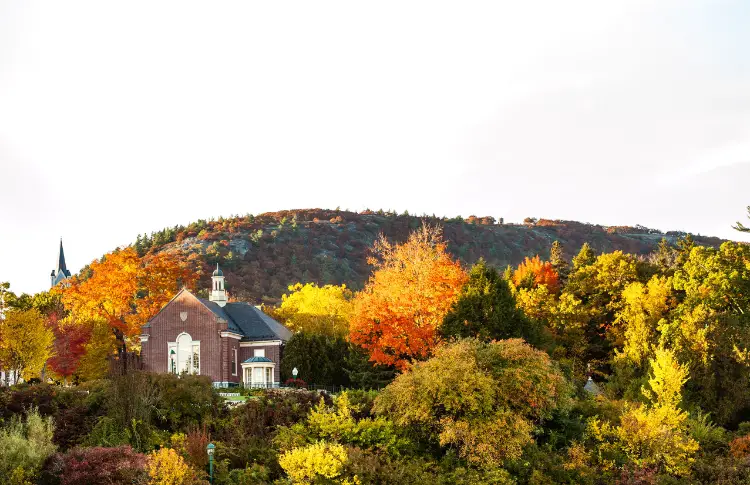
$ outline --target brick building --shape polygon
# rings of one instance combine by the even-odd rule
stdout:
[[[217,266],[212,276],[212,287],[209,299],[199,298],[186,289],[182,289],[169,303],[142,328],[141,340],[142,344],[141,356],[145,369],[153,372],[190,373],[210,376],[216,387],[227,387],[242,384],[255,387],[278,386],[280,379],[280,361],[284,343],[293,335],[288,329],[251,304],[240,302],[227,302],[223,273]]]

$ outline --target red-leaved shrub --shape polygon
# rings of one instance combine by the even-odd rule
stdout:
[[[148,474],[145,467],[147,460],[146,456],[133,450],[128,445],[114,448],[97,447],[89,448],[79,448],[63,453],[58,453],[49,458],[45,465],[43,475],[47,477],[58,477],[60,485],[83,485],[146,484],[148,480]]]

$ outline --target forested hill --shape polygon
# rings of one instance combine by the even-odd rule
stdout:
[[[654,251],[663,237],[672,243],[685,234],[680,232],[662,232],[642,227],[611,227],[568,221],[527,219],[524,224],[505,224],[491,217],[447,218],[367,211],[360,213],[337,210],[305,209],[232,217],[209,221],[202,220],[139,237],[134,245],[141,255],[158,251],[179,252],[202,268],[201,288],[207,288],[212,266],[219,262],[227,278],[227,286],[236,298],[253,302],[274,301],[287,291],[287,286],[296,282],[316,282],[320,284],[346,284],[354,289],[362,288],[372,270],[366,260],[372,244],[380,233],[396,242],[403,242],[411,231],[423,222],[441,225],[451,253],[466,264],[472,264],[481,257],[498,268],[518,264],[524,257],[538,255],[547,259],[552,242],[559,239],[568,258],[574,256],[585,241],[600,253],[619,250],[644,256]],[[718,238],[693,236],[697,244],[718,246],[722,241]]]

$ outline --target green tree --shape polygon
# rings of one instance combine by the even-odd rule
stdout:
[[[578,254],[572,260],[574,271],[594,263],[596,257],[595,253],[588,243],[584,243],[581,248]]]
[[[657,249],[653,254],[651,260],[662,273],[670,273],[673,271],[677,257],[677,251],[669,242],[666,238],[662,238],[659,243]]]
[[[540,329],[538,324],[529,320],[517,306],[509,285],[493,267],[488,266],[481,258],[470,270],[468,282],[464,285],[458,299],[444,318],[440,331],[442,338],[460,338],[475,337],[484,341],[512,338],[523,338],[533,344],[538,345],[540,338]]]
[[[292,370],[296,367],[299,373],[298,378],[312,384],[346,386],[350,385],[349,377],[346,371],[349,351],[349,344],[344,338],[312,333],[302,332],[293,335],[291,339],[285,344],[283,357],[281,363],[281,374],[283,379],[292,378]]]
[[[468,339],[440,347],[434,357],[424,362],[415,363],[395,379],[377,398],[375,404],[375,412],[390,418],[396,425],[409,426],[426,433],[431,440],[443,447],[456,449],[461,457],[473,465],[490,468],[499,466],[505,459],[520,458],[523,447],[532,442],[532,431],[534,423],[550,417],[553,410],[567,406],[568,387],[565,380],[556,366],[545,353],[534,349],[520,339],[505,340],[489,343]]]
[[[682,398],[681,390],[688,378],[688,371],[686,367],[679,364],[672,351],[660,348],[655,351],[651,364],[651,375],[648,382],[650,389],[644,388],[642,393],[649,400],[648,404],[627,408],[621,419],[620,425],[615,428],[607,423],[601,424],[596,418],[590,422],[590,433],[604,443],[600,446],[600,450],[605,451],[609,448],[618,448],[639,468],[654,467],[661,471],[678,476],[688,475],[699,445],[688,433],[687,424],[687,414],[680,409]]]
[[[553,242],[550,251],[550,256],[549,260],[553,268],[558,275],[560,281],[563,285],[567,280],[570,271],[570,265],[564,256],[562,246],[560,242],[557,240]]]
[[[750,408],[750,334],[746,331],[750,323],[750,245],[728,242],[718,248],[694,246],[686,256],[684,264],[676,271],[673,278],[675,291],[680,297],[681,303],[676,307],[668,324],[661,327],[661,339],[675,350],[679,359],[688,366],[691,378],[686,387],[686,398],[708,412],[722,425],[733,424],[743,416],[743,409]]]

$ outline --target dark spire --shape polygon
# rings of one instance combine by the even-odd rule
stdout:
[[[70,272],[66,266],[63,247],[61,238],[60,244],[57,267],[55,271],[54,269],[51,274],[51,286],[55,286],[60,281],[71,276]]]
[[[57,268],[57,273],[62,273],[67,276],[71,275],[67,269],[65,261],[64,253],[63,249],[62,238],[60,240],[59,256]]]

